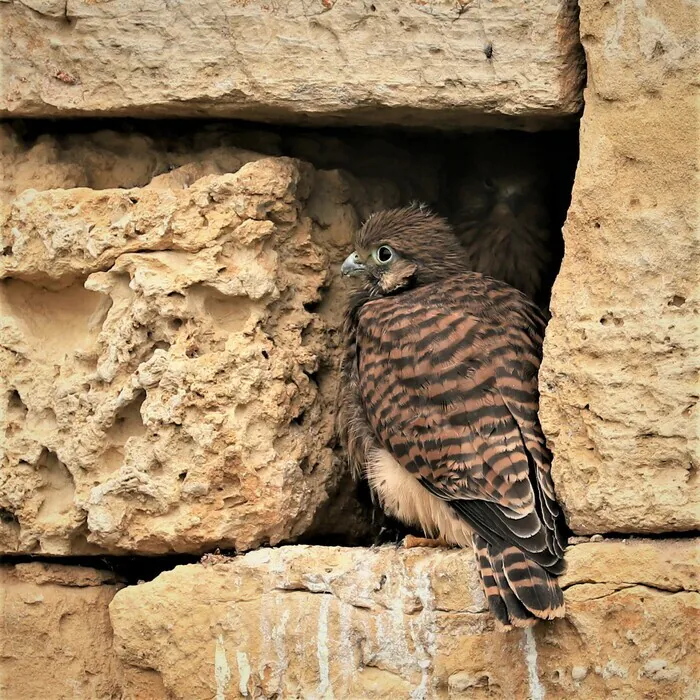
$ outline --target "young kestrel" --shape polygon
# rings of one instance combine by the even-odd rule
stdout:
[[[465,261],[470,269],[506,282],[524,293],[544,310],[548,307],[551,287],[563,252],[560,224],[551,209],[556,173],[541,151],[542,145],[519,134],[508,137],[501,134],[474,139],[467,150],[459,153],[458,166],[449,183],[451,203],[451,221],[458,239],[465,251]]]
[[[550,477],[550,456],[539,424],[537,379],[545,323],[538,308],[522,293],[504,283],[467,269],[464,252],[446,221],[417,206],[373,214],[356,235],[355,250],[343,263],[342,273],[360,279],[346,312],[338,428],[356,473],[364,474],[385,510],[407,524],[420,526],[429,537],[439,537],[451,545],[473,546],[490,610],[503,625],[527,626],[538,618],[551,619],[564,615],[563,596],[555,578],[564,569],[565,526]]]

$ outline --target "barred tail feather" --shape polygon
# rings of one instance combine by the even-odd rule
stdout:
[[[475,533],[473,537],[478,566],[483,588],[490,610],[501,623],[507,626],[526,627],[532,625],[539,619],[553,619],[564,616],[564,604],[563,595],[555,577],[530,558],[518,548],[504,543],[496,545],[491,544]]]
[[[488,546],[485,540],[475,534],[473,536],[473,544],[476,556],[478,569],[483,592],[486,598],[490,611],[499,622],[506,627],[510,627],[510,621],[507,609],[505,603],[500,594],[500,588],[497,582],[491,559],[488,552]]]

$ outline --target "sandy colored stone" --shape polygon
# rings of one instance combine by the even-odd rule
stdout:
[[[122,685],[120,665],[112,650],[112,635],[108,606],[119,586],[109,574],[93,569],[53,564],[32,563],[0,566],[0,696],[9,700],[35,700],[42,697],[60,700],[120,698]],[[129,671],[132,685],[137,685],[138,672]]]
[[[565,230],[566,254],[554,290],[540,379],[542,424],[554,451],[553,474],[572,529],[579,534],[614,532],[653,533],[696,530],[700,523],[698,412],[700,321],[697,148],[698,142],[697,76],[699,72],[696,9],[686,2],[657,0],[639,4],[581,0],[581,30],[590,71],[581,130],[581,155]]]
[[[462,127],[467,124],[546,124],[554,118],[574,115],[581,107],[581,77],[575,4],[567,0],[539,0],[525,4],[512,1],[492,6],[446,0],[407,3],[391,0],[370,4],[362,1],[302,0],[277,4],[264,2],[176,4],[135,2],[95,3],[88,0],[71,0],[58,6],[52,1],[13,1],[0,3],[0,15],[3,26],[0,114],[18,116],[219,116],[320,123],[340,122]]]
[[[206,175],[193,166],[197,179],[188,187],[177,168],[140,189],[26,190],[9,204],[0,235],[5,253],[0,260],[1,390],[0,422],[5,434],[0,455],[0,540],[3,551],[61,554],[109,552],[200,552],[220,547],[244,550],[295,538],[307,532],[322,534],[316,522],[340,488],[349,489],[334,443],[331,406],[335,399],[336,329],[340,319],[342,294],[337,284],[338,268],[358,220],[352,197],[368,199],[359,183],[287,158],[265,159],[240,151],[237,172]],[[354,526],[347,512],[328,526],[333,532]]]
[[[594,583],[605,584],[639,584],[666,591],[700,591],[700,547],[696,538],[673,540],[651,540],[637,539],[584,543],[568,548],[566,556],[568,569],[561,579],[562,585],[568,587],[580,584]]]
[[[181,567],[164,573],[152,582],[120,591],[110,606],[117,653],[126,666],[159,674],[166,692],[175,698],[213,697],[426,698],[584,698],[695,697],[694,670],[699,660],[695,632],[698,621],[697,567],[687,567],[688,549],[698,541],[607,542],[577,547],[568,552],[572,567],[566,579],[567,618],[552,625],[538,625],[533,633],[496,631],[480,590],[471,552],[455,550],[352,549],[299,546],[260,550],[235,559]],[[614,571],[601,570],[600,561],[618,562]],[[669,588],[667,567],[678,567]]]

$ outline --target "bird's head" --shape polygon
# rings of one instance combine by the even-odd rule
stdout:
[[[355,235],[355,249],[346,259],[341,268],[342,275],[355,277],[372,296],[381,296],[440,280],[467,270],[464,261],[464,251],[447,221],[418,204],[405,208],[387,210],[371,215]]]
[[[547,185],[546,180],[547,174],[538,159],[539,154],[533,143],[508,140],[500,144],[485,137],[472,146],[461,165],[457,188],[454,193],[456,210],[460,219],[476,223],[488,222],[492,225],[499,222],[507,226],[519,218],[538,216],[543,207],[542,196]]]

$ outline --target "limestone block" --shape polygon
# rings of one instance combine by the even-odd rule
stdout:
[[[27,190],[8,206],[0,235],[0,425],[5,435],[0,454],[0,546],[4,552],[34,552],[55,554],[201,552],[218,547],[242,550],[291,540],[317,526],[316,520],[343,483],[343,465],[333,446],[332,407],[335,398],[336,330],[343,310],[336,272],[357,222],[352,188],[340,172],[323,172],[289,158],[251,160],[241,152],[242,166],[234,173],[201,177],[188,186],[174,170],[158,185],[128,189]],[[330,528],[353,526],[340,515]]]
[[[259,550],[234,559],[210,556],[201,564],[177,567],[148,583],[120,590],[110,605],[115,651],[126,667],[158,674],[168,698],[302,697],[335,698],[584,698],[695,697],[699,688],[693,681],[697,667],[698,541],[593,542],[569,550],[570,570],[562,582],[566,588],[567,618],[552,624],[540,624],[532,631],[496,632],[478,584],[472,552],[456,550],[406,550],[389,547],[371,549],[298,546]],[[137,697],[127,684],[126,697]]]
[[[589,76],[581,135],[581,155],[565,230],[566,254],[554,290],[540,379],[542,424],[554,451],[554,478],[571,526],[577,533],[693,531],[700,525],[700,489],[698,485],[698,359],[700,355],[700,309],[697,177],[696,151],[698,114],[694,91],[699,68],[695,9],[688,3],[659,0],[634,5],[581,0],[582,39],[587,55]]]
[[[392,124],[455,127],[482,125],[540,126],[576,113],[581,105],[581,68],[576,2],[560,0],[509,1],[490,4],[445,0],[427,2],[306,0],[278,3],[264,1],[176,3],[160,2],[70,0],[66,3],[14,0],[0,3],[3,28],[0,116],[220,116],[292,122]]]
[[[114,577],[104,572],[87,568],[52,564],[27,563],[0,566],[0,696],[9,700],[35,700],[40,697],[58,700],[72,700],[76,698],[120,698],[121,668],[112,651],[112,635],[108,606],[119,586]],[[129,671],[132,685],[136,687],[138,672]]]

